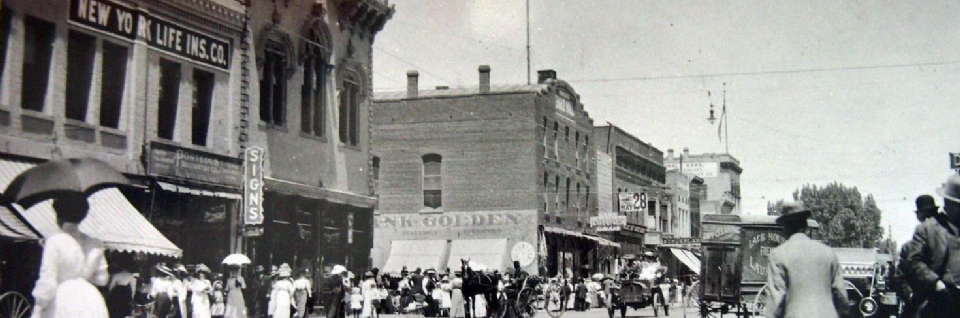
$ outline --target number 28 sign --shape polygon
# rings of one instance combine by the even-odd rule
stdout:
[[[265,154],[263,148],[254,147],[246,149],[244,155],[244,180],[243,219],[245,225],[257,225],[262,224],[264,220],[263,201],[263,163]]]

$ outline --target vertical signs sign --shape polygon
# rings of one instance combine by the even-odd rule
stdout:
[[[244,225],[260,225],[264,222],[263,199],[263,172],[264,150],[258,147],[250,147],[245,150],[244,157],[244,186],[243,215]]]

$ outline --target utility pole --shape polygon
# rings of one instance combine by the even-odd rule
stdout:
[[[726,154],[730,155],[729,148],[729,139],[728,126],[729,128],[726,106],[726,84],[724,81],[723,86],[723,97],[722,118],[722,123],[724,126],[725,144]]]
[[[526,2],[526,48],[527,70],[527,84],[530,85],[531,83],[531,62],[530,55],[531,57],[530,50],[530,1],[528,0]]]

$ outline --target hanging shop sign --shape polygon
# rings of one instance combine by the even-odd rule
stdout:
[[[620,231],[623,227],[627,225],[627,220],[626,216],[622,215],[612,214],[604,214],[606,215],[601,215],[590,218],[590,225],[595,231],[602,232]]]
[[[258,147],[250,147],[245,150],[243,164],[244,162],[243,189],[244,193],[243,208],[243,219],[245,225],[258,225],[262,224],[264,220],[263,201],[263,164],[265,153],[263,149]]]
[[[242,181],[242,160],[238,158],[225,156],[187,148],[180,147],[161,142],[154,141],[150,143],[148,162],[148,174],[152,175],[191,180],[232,187],[238,187]]]
[[[647,196],[645,192],[638,193],[618,193],[619,211],[622,213],[633,213],[642,212],[646,210],[647,200]]]
[[[665,235],[662,239],[662,243],[665,244],[681,245],[690,244],[700,244],[700,238],[683,237],[679,238],[673,237],[666,237]]]
[[[121,38],[132,41],[142,41],[151,47],[188,60],[221,69],[225,71],[229,69],[232,41],[224,40],[190,29],[176,23],[112,1],[104,0],[71,0],[69,10],[69,21],[73,24]]]

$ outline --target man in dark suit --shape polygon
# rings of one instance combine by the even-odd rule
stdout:
[[[798,317],[838,318],[847,313],[848,309],[845,286],[837,256],[830,247],[811,239],[806,235],[807,221],[811,214],[810,210],[797,203],[789,203],[784,205],[777,223],[782,226],[786,241],[772,250],[769,256],[769,264],[767,274],[767,285],[769,289],[766,318]]]
[[[895,266],[894,277],[892,282],[897,289],[899,298],[904,302],[901,317],[914,317],[922,300],[918,297],[914,297],[913,293],[910,287],[906,282],[904,278],[905,274],[903,270],[903,266]],[[917,197],[915,202],[917,207],[915,214],[918,220],[922,223],[926,220],[939,214],[939,208],[936,204],[935,200],[932,196],[924,194]],[[907,247],[906,243],[901,249],[901,255]]]
[[[912,239],[905,244],[901,252],[900,259],[905,277],[914,294],[914,304],[918,304],[916,317],[960,317],[960,257],[960,175],[952,175],[938,192],[944,199],[944,214],[939,214],[927,219],[918,226]]]

